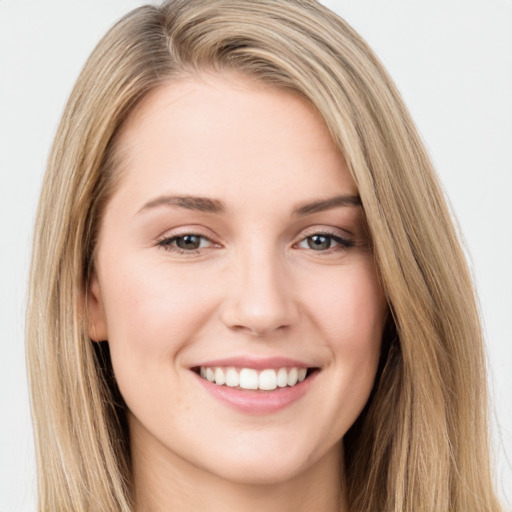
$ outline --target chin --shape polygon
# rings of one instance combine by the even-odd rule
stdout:
[[[278,463],[270,457],[265,460],[257,461],[237,461],[232,463],[228,462],[220,466],[208,468],[210,472],[227,481],[239,484],[252,485],[277,485],[285,483],[295,478],[305,469],[303,464],[298,461],[294,462]]]
[[[283,445],[269,449],[262,449],[261,444],[253,450],[244,449],[238,451],[236,447],[229,450],[228,454],[220,463],[217,457],[205,469],[223,479],[234,483],[252,485],[279,485],[290,481],[311,469],[322,460],[327,460],[331,455],[340,456],[340,448],[338,443],[327,452],[314,458],[312,453],[291,448]]]

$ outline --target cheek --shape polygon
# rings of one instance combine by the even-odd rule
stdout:
[[[104,292],[105,310],[108,321],[108,336],[114,367],[117,373],[123,371],[141,370],[143,366],[150,363],[155,364],[168,365],[174,361],[182,348],[191,341],[211,315],[216,300],[207,287],[197,288],[205,282],[197,272],[189,272],[185,269],[173,270],[170,265],[160,262],[142,267],[128,261],[122,266],[111,266],[107,268],[109,279],[109,286]]]
[[[130,410],[136,411],[143,410],[143,418],[156,418],[164,425],[166,421],[162,406],[163,401],[172,402],[174,408],[180,407],[180,395],[170,391],[179,384],[180,372],[174,371],[180,364],[182,351],[194,341],[214,310],[216,299],[205,285],[205,277],[197,272],[187,272],[187,268],[177,270],[163,262],[156,262],[152,265],[144,264],[144,268],[126,257],[120,264],[103,267],[109,279],[104,291],[105,310],[108,321],[108,338],[113,368],[119,388]]]
[[[366,258],[349,267],[342,268],[327,280],[325,285],[318,289],[312,300],[311,310],[317,326],[324,334],[324,339],[328,340],[332,350],[342,350],[354,356],[360,355],[364,357],[368,350],[372,351],[375,347],[379,348],[384,324],[387,312],[387,303],[378,281],[371,259]]]
[[[366,404],[374,382],[379,360],[382,335],[387,313],[387,304],[379,284],[372,262],[369,258],[364,264],[351,266],[338,272],[324,289],[315,296],[312,314],[315,324],[322,335],[324,348],[330,355],[330,393],[322,399],[325,409],[332,413],[331,422],[338,435],[343,435],[353,423]]]

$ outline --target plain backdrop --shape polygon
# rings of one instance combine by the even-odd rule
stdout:
[[[512,510],[512,69],[512,0],[325,0],[325,4],[339,13],[367,39],[393,76],[409,107],[435,163],[464,233],[480,298],[491,370],[490,380],[493,396],[493,428],[498,490],[507,510]],[[46,157],[68,94],[86,58],[100,37],[122,14],[144,2],[135,0],[0,0],[0,439],[0,512],[27,512],[35,510],[35,477],[33,447],[24,360],[23,336],[26,286],[32,225]]]

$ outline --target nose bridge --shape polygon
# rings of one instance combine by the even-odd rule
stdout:
[[[293,289],[288,270],[285,263],[276,246],[267,240],[259,243],[246,244],[243,249],[237,251],[236,260],[230,273],[230,284],[224,307],[224,321],[228,327],[233,328],[257,335],[263,335],[290,326],[297,320],[297,310],[293,295]]]

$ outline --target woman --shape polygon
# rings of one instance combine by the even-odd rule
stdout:
[[[446,205],[427,155],[397,91],[370,49],[346,23],[317,3],[297,1],[188,0],[135,10],[109,31],[89,59],[70,98],[54,144],[42,193],[35,238],[28,319],[28,350],[39,465],[40,510],[251,510],[499,510],[491,485],[487,446],[484,362],[480,327],[470,278]]]

